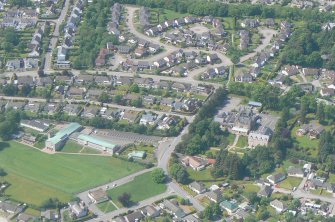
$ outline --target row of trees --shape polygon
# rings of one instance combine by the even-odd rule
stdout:
[[[334,20],[334,15],[330,13],[321,13],[317,8],[311,9],[301,10],[297,8],[284,7],[277,5],[270,6],[263,4],[252,4],[248,3],[234,4],[227,4],[220,2],[214,1],[188,0],[173,0],[169,1],[159,0],[120,0],[121,3],[136,4],[142,5],[153,8],[162,8],[180,12],[183,13],[188,13],[196,15],[201,16],[211,15],[221,17],[238,17],[255,16],[263,18],[270,18],[289,19],[296,20],[315,21],[324,22]]]

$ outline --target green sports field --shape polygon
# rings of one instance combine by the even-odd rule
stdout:
[[[13,199],[27,203],[39,206],[42,202],[51,197],[56,197],[64,202],[70,200],[73,196],[73,194],[105,183],[125,176],[133,173],[142,169],[143,167],[135,163],[128,162],[112,157],[87,156],[58,154],[46,154],[14,141],[0,143],[0,168],[4,168],[8,175],[0,179],[7,181],[12,185],[4,192]]]

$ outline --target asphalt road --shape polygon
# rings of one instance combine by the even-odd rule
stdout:
[[[68,9],[70,4],[70,0],[65,0],[64,6],[58,19],[52,20],[50,20],[56,23],[55,28],[53,34],[53,36],[50,41],[51,47],[50,46],[51,50],[45,54],[45,59],[44,71],[52,71],[52,51],[56,48],[58,39],[60,32],[59,27],[66,17]]]

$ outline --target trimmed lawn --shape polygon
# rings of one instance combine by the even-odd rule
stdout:
[[[319,139],[314,139],[312,140],[307,137],[309,136],[300,136],[302,137],[296,136],[296,132],[299,127],[294,127],[291,134],[292,138],[295,140],[295,144],[296,144],[302,149],[304,149],[300,151],[306,153],[309,155],[314,156],[312,157],[317,157],[318,153],[318,149]]]
[[[110,201],[108,201],[101,203],[97,204],[97,206],[102,212],[107,213],[111,212],[117,209]]]
[[[122,206],[120,202],[117,200],[120,195],[126,192],[131,194],[131,200],[135,203],[160,194],[166,191],[166,185],[164,184],[157,184],[153,181],[152,177],[151,172],[149,172],[138,176],[134,178],[134,180],[130,182],[115,188],[109,189],[108,194],[112,199],[117,206]]]
[[[248,138],[245,136],[239,136],[238,142],[237,142],[236,146],[242,148],[247,147],[248,145]]]
[[[3,179],[11,184],[5,193],[15,200],[39,206],[42,202],[51,197],[56,197],[62,201],[67,202],[72,198],[73,194],[108,182],[113,180],[118,179],[143,169],[140,165],[111,157],[89,156],[54,154],[55,155],[46,154],[14,141],[0,143],[0,168],[4,168],[7,174]]]
[[[69,140],[68,140],[62,149],[61,152],[70,153],[79,153],[80,149],[81,151],[83,147],[83,145],[81,145],[73,141]]]
[[[260,189],[260,187],[254,184],[243,184],[244,188],[244,192],[247,193],[255,192],[257,193]]]
[[[279,184],[279,187],[286,189],[291,190],[295,187],[298,187],[302,180],[302,178],[292,177],[287,177],[287,179],[286,179]]]
[[[333,183],[335,183],[335,174],[329,174],[328,182]]]
[[[37,142],[34,144],[34,148],[35,147],[39,149],[41,149],[45,148],[45,141],[41,142]]]
[[[190,15],[191,14],[184,13],[186,14],[184,14],[177,12],[165,9],[160,9],[164,11],[163,12],[160,16],[161,19],[162,17],[165,21],[166,18],[168,20],[175,19],[183,17]]]

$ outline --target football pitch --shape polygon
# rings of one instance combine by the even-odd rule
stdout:
[[[7,175],[0,179],[11,183],[10,187],[6,189],[5,194],[15,200],[39,206],[49,198],[57,198],[65,203],[73,197],[75,193],[86,190],[113,180],[118,179],[143,169],[143,167],[138,164],[121,160],[113,157],[87,156],[60,154],[46,154],[14,141],[0,142],[0,167],[6,171]]]

